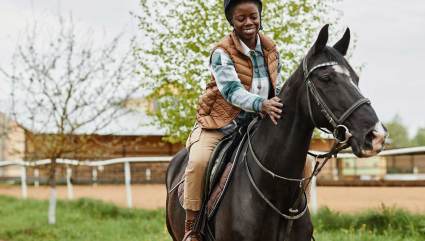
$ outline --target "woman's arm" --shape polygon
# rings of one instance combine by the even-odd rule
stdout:
[[[261,112],[269,115],[273,123],[277,125],[277,120],[281,118],[280,113],[281,115],[283,105],[278,97],[274,97],[268,100],[260,96],[247,91],[243,86],[238,76],[233,62],[224,50],[218,48],[213,53],[211,57],[210,69],[216,81],[218,89],[224,98],[233,105],[238,107],[248,112]]]
[[[226,52],[219,48],[212,53],[210,65],[210,69],[216,81],[218,89],[222,95],[228,102],[237,107],[245,111],[250,112],[257,112],[257,113],[262,111],[262,105],[265,100],[265,98],[247,91],[242,84],[238,76],[233,62]]]

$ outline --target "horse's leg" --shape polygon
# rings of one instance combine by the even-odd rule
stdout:
[[[312,225],[310,214],[308,210],[307,210],[306,214],[301,218],[295,221],[292,229],[290,235],[290,241],[310,241],[312,240],[313,230],[313,223]]]

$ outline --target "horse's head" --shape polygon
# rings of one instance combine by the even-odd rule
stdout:
[[[365,157],[375,155],[383,149],[385,140],[387,134],[386,129],[379,120],[368,99],[363,96],[358,87],[359,77],[344,57],[346,55],[350,40],[350,32],[348,28],[342,38],[332,47],[326,46],[328,39],[328,25],[325,25],[321,30],[316,41],[303,61],[304,88],[300,88],[303,99],[301,108],[306,115],[310,117],[312,123],[317,127],[325,128],[332,131],[335,137],[343,142],[346,141],[350,144],[355,155],[361,157]]]

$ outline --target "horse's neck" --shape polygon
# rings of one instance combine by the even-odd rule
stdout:
[[[263,119],[259,125],[253,140],[253,145],[259,158],[265,166],[274,172],[288,177],[299,178],[303,169],[312,134],[314,129],[310,121],[309,117],[302,114],[301,108],[299,103],[300,99],[298,95],[303,92],[302,88],[303,84],[303,73],[300,65],[298,68],[285,83],[279,96],[284,104],[282,119],[278,121],[278,125],[274,125],[269,118]]]
[[[253,141],[253,147],[262,164],[276,173],[288,177],[299,178],[302,172],[304,166],[305,160],[312,134],[313,129],[306,119],[296,113],[288,113],[282,115],[283,118],[279,121],[278,125],[274,125],[268,118],[261,121],[256,131]]]

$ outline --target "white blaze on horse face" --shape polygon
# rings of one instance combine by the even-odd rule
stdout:
[[[335,65],[331,67],[334,69],[335,73],[336,72],[347,76],[349,79],[350,84],[360,93],[361,93],[360,89],[358,87],[353,81],[351,77],[350,72],[348,69],[341,65]]]
[[[333,68],[335,72],[346,75],[347,76],[351,78],[350,73],[346,68],[340,65],[333,65],[332,68]]]

